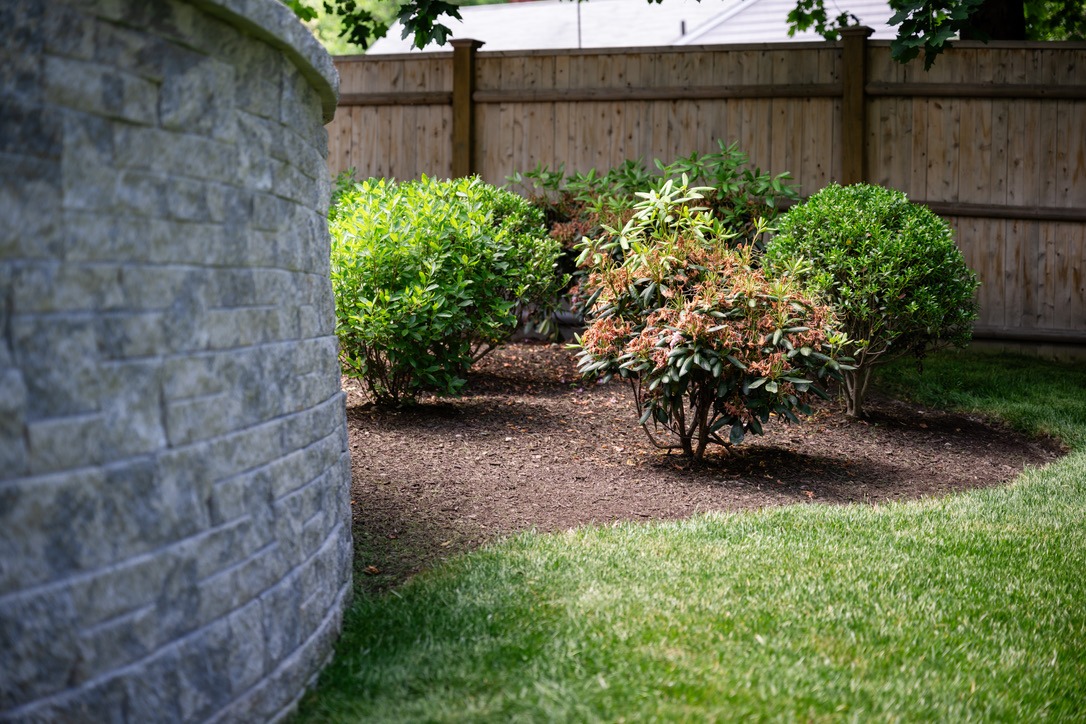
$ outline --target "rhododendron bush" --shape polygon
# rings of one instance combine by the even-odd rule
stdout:
[[[845,337],[834,331],[833,311],[804,292],[795,279],[797,269],[787,270],[772,279],[758,266],[753,243],[732,246],[737,235],[698,204],[705,189],[689,187],[685,176],[680,183],[668,181],[660,190],[642,194],[634,216],[620,232],[612,229],[604,241],[583,241],[579,263],[587,266],[590,322],[579,342],[581,373],[603,379],[616,375],[630,381],[641,424],[657,446],[682,450],[688,456],[701,459],[710,443],[727,445],[739,443],[747,433],[761,434],[771,415],[798,422],[797,413],[808,413],[811,394],[825,396],[817,381],[840,374],[841,365],[835,354]],[[765,222],[759,222],[758,236],[766,232]]]

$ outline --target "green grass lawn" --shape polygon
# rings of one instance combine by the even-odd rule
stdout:
[[[1025,432],[1058,434],[1074,451],[1046,469],[1029,469],[1010,486],[938,500],[873,507],[798,506],[755,513],[701,516],[679,523],[621,525],[546,535],[526,534],[456,559],[381,597],[360,597],[349,613],[335,659],[301,707],[297,721],[698,721],[746,718],[796,720],[1082,720],[1086,715],[1086,364],[1058,364],[1005,356],[962,354],[929,359],[922,377],[903,364],[884,373],[884,385],[930,404],[998,415]]]

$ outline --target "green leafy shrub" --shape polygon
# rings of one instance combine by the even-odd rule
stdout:
[[[897,357],[913,354],[920,361],[929,350],[950,345],[964,346],[969,342],[978,307],[973,297],[979,283],[955,244],[951,227],[926,207],[909,201],[903,193],[877,186],[862,184],[847,187],[829,186],[785,214],[779,222],[779,232],[768,245],[765,262],[777,270],[793,265],[796,257],[810,261],[802,280],[832,304],[850,341],[845,352],[855,359],[855,368],[844,375],[848,414],[860,417],[873,366]]]
[[[694,153],[668,163],[654,160],[655,170],[650,170],[642,160],[628,160],[602,174],[595,170],[566,176],[564,165],[553,170],[544,165],[508,178],[511,186],[518,187],[543,212],[551,236],[561,244],[564,251],[559,267],[572,278],[573,284],[559,304],[572,310],[582,310],[585,297],[580,290],[583,275],[574,262],[576,245],[585,237],[599,240],[622,228],[631,218],[640,193],[661,190],[667,179],[686,176],[692,184],[708,187],[699,201],[712,216],[724,223],[735,234],[729,237],[731,244],[763,244],[758,225],[762,221],[772,224],[784,205],[796,201],[798,196],[786,173],[774,177],[751,165],[736,143],[729,145],[718,139],[719,152],[707,154]],[[537,329],[548,330],[547,320],[535,318]]]
[[[760,434],[771,414],[795,422],[797,412],[807,413],[810,394],[824,394],[815,382],[827,375],[839,375],[835,347],[844,340],[832,330],[831,309],[806,296],[791,272],[772,279],[754,263],[754,244],[731,246],[738,234],[703,207],[696,206],[711,189],[690,188],[685,177],[679,185],[667,180],[659,190],[643,194],[632,219],[610,241],[584,243],[580,259],[591,271],[586,283],[592,320],[580,341],[580,371],[587,376],[609,377],[617,374],[631,383],[640,423],[657,446],[681,449],[686,455],[700,459],[710,443],[725,445],[739,443],[747,432]],[[655,434],[663,428],[672,439],[661,443]],[[758,238],[767,231],[763,222],[752,231]]]
[[[332,277],[342,361],[346,374],[360,379],[378,404],[410,401],[425,389],[441,394],[457,394],[471,363],[507,339],[516,328],[518,306],[553,296],[563,283],[553,272],[559,245],[547,237],[540,212],[515,194],[485,184],[477,178],[442,181],[425,178],[403,183],[373,179],[344,188],[330,216],[332,243]]]
[[[772,176],[750,164],[748,156],[738,148],[738,144],[717,140],[719,151],[707,154],[694,153],[667,163],[656,158],[654,164],[658,172],[650,171],[642,160],[628,160],[602,174],[595,170],[566,176],[563,165],[554,170],[542,164],[530,171],[508,177],[510,184],[523,188],[527,197],[543,210],[552,234],[569,250],[585,236],[594,237],[606,232],[605,227],[621,228],[632,215],[639,193],[661,189],[668,180],[686,176],[691,184],[706,187],[701,203],[709,213],[725,222],[734,231],[733,244],[749,243],[762,244],[757,225],[759,219],[772,223],[785,205],[799,200],[788,173]]]

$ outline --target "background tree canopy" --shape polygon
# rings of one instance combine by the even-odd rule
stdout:
[[[1081,0],[889,0],[895,12],[889,23],[898,26],[898,36],[892,43],[892,54],[899,62],[907,62],[923,52],[926,68],[931,66],[938,54],[955,38],[978,40],[1086,40],[1086,4]],[[384,36],[393,20],[399,19],[403,27],[403,37],[413,36],[415,46],[421,48],[432,43],[442,45],[448,40],[450,29],[439,21],[445,18],[461,18],[458,6],[495,3],[503,0],[311,0],[283,0],[301,18],[309,23],[319,37],[335,54],[363,50],[376,39]],[[811,29],[828,39],[837,39],[841,28],[858,23],[856,17],[846,11],[832,17],[827,14],[824,0],[797,0],[796,6],[788,15],[790,34]]]

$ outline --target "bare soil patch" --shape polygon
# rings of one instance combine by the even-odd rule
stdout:
[[[588,524],[685,518],[698,512],[745,510],[792,504],[874,504],[935,496],[1006,483],[1028,465],[1044,465],[1062,452],[1055,441],[1031,439],[988,420],[939,411],[873,395],[867,421],[847,419],[842,403],[825,402],[800,425],[771,421],[762,437],[749,437],[739,446],[714,453],[701,465],[654,448],[637,424],[628,386],[617,380],[601,386],[579,382],[572,355],[559,345],[521,343],[497,351],[476,366],[462,399],[428,398],[416,407],[384,411],[368,404],[357,382],[345,380],[353,474],[352,500],[358,581],[365,591],[382,592],[448,556],[521,530],[555,531]]]

